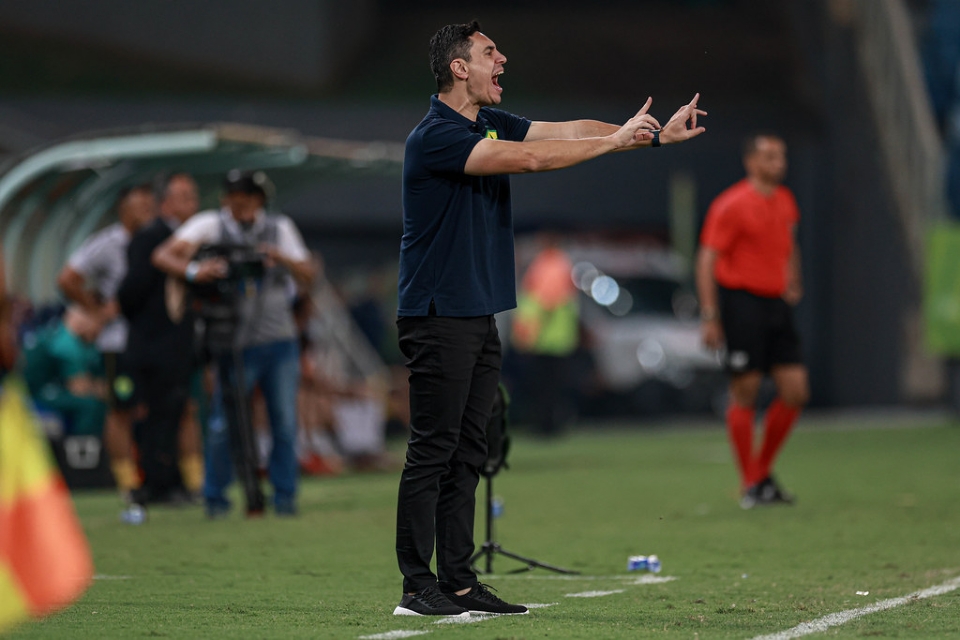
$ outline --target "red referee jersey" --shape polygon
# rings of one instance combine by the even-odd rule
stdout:
[[[799,211],[793,193],[786,187],[779,185],[770,196],[765,196],[744,179],[725,190],[711,203],[701,234],[701,244],[718,252],[714,275],[718,284],[726,288],[746,290],[756,295],[767,297],[779,297],[785,292],[787,277],[787,268],[793,245],[793,229],[799,218]]]

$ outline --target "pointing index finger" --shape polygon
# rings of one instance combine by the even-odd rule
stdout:
[[[652,103],[652,97],[648,97],[642,108],[638,111],[637,116],[641,115],[646,114],[650,107]]]

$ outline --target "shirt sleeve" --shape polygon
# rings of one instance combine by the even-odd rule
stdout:
[[[216,242],[219,238],[219,218],[217,212],[203,212],[194,215],[181,225],[174,233],[174,237],[178,240],[184,240],[195,245],[201,245]]]
[[[498,130],[498,138],[511,141],[523,141],[528,133],[531,123],[529,119],[498,109],[486,109],[486,115],[495,122]]]
[[[440,121],[430,125],[423,130],[421,138],[424,165],[429,171],[443,173],[463,173],[467,159],[475,146],[483,137],[477,133],[473,133],[460,124],[448,121]]]
[[[301,234],[291,219],[286,216],[280,216],[277,221],[277,245],[279,250],[285,255],[291,259],[300,262],[307,260],[310,256],[309,252],[304,243]]]
[[[729,207],[722,201],[715,201],[711,206],[708,211],[701,234],[701,244],[722,253],[728,251],[732,245],[737,232],[736,222]]]
[[[102,262],[101,257],[107,255],[103,250],[108,240],[105,234],[97,234],[86,239],[76,251],[71,256],[68,261],[68,266],[88,279],[94,278],[102,269]]]

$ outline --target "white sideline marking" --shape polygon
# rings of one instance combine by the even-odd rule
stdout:
[[[511,574],[499,575],[491,574],[483,577],[492,581],[497,580],[511,579],[532,580],[545,580],[578,581],[608,580],[613,579],[622,578],[625,576],[594,576],[578,575],[547,575],[525,574]]]
[[[819,632],[825,631],[830,627],[840,625],[865,615],[901,606],[917,599],[923,599],[947,593],[960,587],[960,576],[942,584],[915,592],[905,596],[883,600],[867,606],[843,611],[827,615],[812,621],[802,623],[790,629],[770,635],[757,636],[752,640],[788,640]]]
[[[637,575],[635,572],[630,574],[621,574],[601,576],[593,575],[534,575],[524,574],[492,576],[483,576],[492,580],[514,579],[537,580],[580,581],[614,580],[621,581],[631,581],[631,584],[651,584],[676,580],[677,578],[673,576],[662,576],[651,574]]]
[[[362,640],[391,640],[416,636],[423,635],[430,633],[429,631],[399,630],[370,635],[358,636]]]
[[[618,590],[604,591],[588,591],[576,593],[565,594],[566,597],[577,597],[584,598],[601,597],[605,596],[624,592],[624,589],[616,589]]]
[[[484,616],[471,613],[469,616],[444,616],[432,624],[472,624],[475,622],[482,622],[491,618],[495,617],[495,615]]]
[[[483,621],[512,614],[482,613],[472,612],[469,617],[455,616],[446,617],[436,621],[435,624],[469,624]],[[542,608],[552,606],[560,603],[551,603],[549,604],[533,604],[523,605],[529,608]]]
[[[635,585],[654,584],[659,584],[668,582],[678,579],[673,576],[642,575],[629,584]]]
[[[124,580],[131,579],[131,576],[121,575],[115,575],[95,574],[93,577],[94,580]]]
[[[485,621],[500,616],[500,614],[482,614],[472,613],[468,616],[450,616],[439,619],[433,624],[470,624]]]

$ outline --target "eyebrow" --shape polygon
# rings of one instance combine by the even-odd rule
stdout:
[[[489,45],[485,47],[483,51],[485,53],[491,52],[491,51],[495,50],[495,46],[493,45]]]

